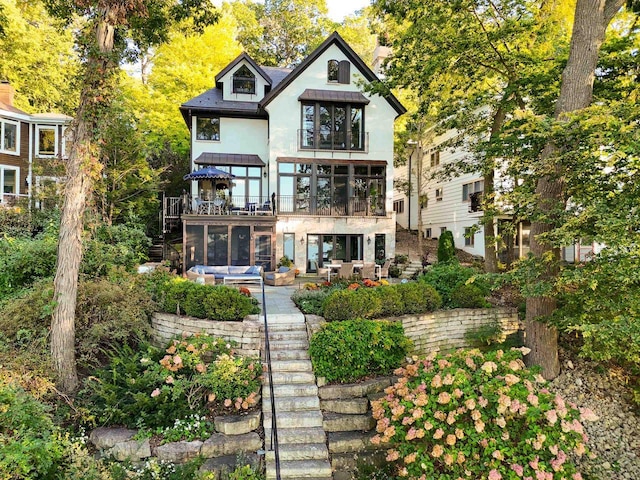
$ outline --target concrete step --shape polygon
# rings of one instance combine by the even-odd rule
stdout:
[[[313,411],[303,411],[281,412],[276,411],[276,425],[278,429],[278,435],[284,429],[293,429],[313,427],[322,427],[323,423],[323,414],[318,410]],[[270,428],[272,424],[272,415],[270,410],[268,410],[263,412],[263,425]]]
[[[312,363],[308,360],[272,360],[271,364],[272,372],[312,372]]]
[[[278,428],[277,432],[278,436],[278,442],[279,446],[290,444],[307,444],[326,443],[326,436],[322,427],[311,427],[309,428],[283,429]],[[265,427],[265,449],[271,449],[271,428],[269,424],[269,428]]]
[[[282,479],[332,479],[332,473],[331,466],[328,461],[316,460],[294,460],[290,461],[281,461],[281,467],[280,471]],[[276,478],[276,474],[275,465],[271,469],[268,463],[267,468],[266,477],[268,480]]]
[[[309,360],[310,358],[308,350],[289,350],[271,349],[271,360]]]
[[[306,338],[303,340],[270,340],[270,348],[272,352],[279,350],[306,350],[310,347],[308,341]]]
[[[328,450],[326,444],[322,443],[316,443],[314,444],[287,444],[279,446],[279,457],[280,461],[297,460],[328,460]],[[271,461],[275,461],[275,450],[266,451],[266,456],[267,462]]]
[[[318,390],[317,385],[313,384],[285,385],[275,385],[274,383],[273,388],[275,398],[288,397],[311,396],[318,396]],[[271,396],[270,388],[267,386],[263,386],[262,392],[263,398],[270,398]]]
[[[267,323],[269,327],[280,324],[281,325],[305,325],[304,315],[300,313],[296,314],[271,314],[267,313]],[[260,316],[260,321],[264,324],[264,316]],[[268,303],[267,306],[268,309]]]
[[[279,341],[283,340],[286,341],[307,341],[308,339],[306,330],[280,331],[275,331],[269,330],[269,336],[270,342]]]
[[[289,397],[276,397],[275,401],[276,415],[277,415],[281,412],[319,410],[320,404],[319,398],[316,396],[293,396]],[[271,399],[267,397],[262,399],[263,405],[263,411],[267,412],[271,412]]]
[[[272,372],[273,383],[275,387],[277,385],[288,384],[315,384],[316,380],[315,375],[311,372]],[[269,375],[265,373],[264,378],[265,384],[269,384]]]

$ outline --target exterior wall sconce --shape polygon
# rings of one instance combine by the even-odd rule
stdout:
[[[304,236],[301,236],[300,241],[300,243],[301,245],[305,243],[305,241]]]
[[[371,243],[371,238],[369,235],[367,238],[367,244],[370,245]]]
[[[267,172],[265,169],[263,172],[263,177],[266,178],[267,178]]]

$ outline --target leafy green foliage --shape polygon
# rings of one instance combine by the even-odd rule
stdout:
[[[587,453],[581,421],[596,419],[588,409],[580,409],[544,388],[545,380],[534,370],[525,369],[520,350],[500,351],[483,354],[476,350],[458,352],[444,356],[435,354],[395,371],[402,378],[387,391],[387,397],[372,402],[377,434],[371,442],[387,446],[387,461],[394,465],[398,475],[417,477],[424,475],[428,478],[470,476],[474,478],[549,478],[559,471],[566,479],[577,473],[572,457]]]
[[[489,284],[479,277],[480,273],[476,270],[469,267],[464,267],[457,263],[447,263],[441,264],[439,263],[429,268],[422,276],[418,277],[418,281],[428,284],[434,287],[441,296],[444,308],[455,308],[459,306],[454,303],[452,299],[452,292],[461,285],[467,283],[471,283],[480,289],[484,297],[490,293]]]
[[[304,289],[296,290],[292,295],[291,299],[303,313],[322,316],[323,314],[323,305],[325,300],[330,294],[332,290],[315,288],[313,289]]]
[[[0,383],[0,477],[5,478],[18,479],[41,478],[57,478],[56,473],[64,456],[65,443],[62,434],[54,426],[45,406],[18,387]]]
[[[357,380],[370,375],[386,375],[401,364],[411,349],[411,341],[405,337],[401,322],[376,321],[357,319],[338,322],[327,323],[311,337],[309,350],[315,374],[318,376],[325,377],[327,381],[344,383]]]
[[[450,298],[452,305],[458,308],[488,308],[492,306],[485,298],[485,296],[481,288],[474,284],[460,284],[452,290]]]
[[[451,231],[448,230],[441,233],[438,242],[438,246],[437,253],[438,263],[446,263],[457,262],[455,246],[453,234]]]
[[[349,320],[357,318],[376,318],[382,310],[382,301],[379,295],[372,289],[361,288],[357,290],[344,289],[335,291],[326,298],[323,304],[323,316],[328,321]]]
[[[147,288],[157,302],[160,311],[175,314],[184,314],[200,318],[207,318],[222,321],[234,321],[241,320],[249,314],[259,313],[259,307],[253,303],[251,298],[241,294],[237,289],[220,285],[213,286],[197,284],[172,274],[159,272],[150,275],[146,280]]]
[[[120,424],[151,429],[173,427],[176,419],[183,420],[193,414],[205,415],[209,408],[217,410],[231,408],[241,412],[257,404],[257,394],[260,387],[261,363],[255,359],[237,357],[233,354],[232,345],[223,340],[206,335],[195,335],[171,341],[164,351],[149,347],[144,351],[135,351],[126,347],[112,352],[109,366],[98,370],[86,380],[81,396],[101,424]]]
[[[431,285],[420,282],[409,282],[397,285],[393,287],[400,293],[404,305],[404,309],[403,313],[409,313],[409,314],[430,312],[440,308],[442,304],[442,300],[438,292]],[[384,287],[380,289],[381,293],[388,287]]]

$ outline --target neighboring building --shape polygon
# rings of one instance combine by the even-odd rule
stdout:
[[[338,34],[334,32],[294,70],[259,66],[244,52],[215,76],[215,87],[184,103],[180,108],[191,134],[192,179],[202,167],[216,167],[203,172],[211,175],[191,182],[189,204],[182,215],[184,270],[196,265],[247,265],[260,264],[270,270],[282,255],[290,257],[302,272],[315,272],[331,259],[371,261],[392,257],[395,252],[395,218],[392,201],[394,170],[393,165],[394,119],[406,111],[394,96],[382,97],[362,92],[360,82],[373,82],[376,76]],[[165,201],[165,216],[172,213],[170,204]]]
[[[14,91],[9,83],[3,81],[0,85],[0,205],[13,205],[19,198],[32,198],[37,186],[42,186],[48,182],[57,182],[58,178],[49,167],[52,159],[61,159],[66,157],[64,135],[65,129],[72,119],[66,115],[56,114],[29,114],[13,106]]]

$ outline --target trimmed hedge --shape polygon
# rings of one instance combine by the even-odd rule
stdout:
[[[384,375],[389,374],[403,363],[406,356],[410,353],[412,346],[411,341],[406,337],[401,323],[382,320],[377,321],[360,319],[325,324],[322,329],[315,333],[310,340],[310,354],[314,372],[317,376],[324,377],[329,382],[347,383],[371,375]]]
[[[335,321],[350,320],[356,318],[365,318],[369,319],[417,313],[425,313],[433,311],[440,307],[442,303],[440,296],[434,288],[427,284],[423,283],[407,282],[409,283],[371,288],[363,288],[339,290],[333,292],[327,296],[323,303],[323,316],[328,321]]]

